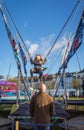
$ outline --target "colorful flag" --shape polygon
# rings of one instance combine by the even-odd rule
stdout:
[[[1,8],[0,9],[4,23],[6,28],[7,34],[9,38],[11,44],[14,54],[16,62],[17,62],[18,68],[21,66],[20,63],[18,52],[17,45],[13,37],[12,36],[12,35],[8,26],[7,20],[5,14],[4,16],[3,12]]]
[[[21,43],[18,43],[19,45],[20,54],[21,56],[24,68],[25,75],[27,73],[26,68],[27,60],[24,52],[20,44]]]
[[[71,48],[68,55],[67,56],[60,69],[63,68],[64,68],[68,65],[67,64],[72,56],[75,54],[77,50],[80,46],[82,42],[83,37],[84,25],[84,11],[83,11],[79,24],[77,29],[76,34],[73,41]]]

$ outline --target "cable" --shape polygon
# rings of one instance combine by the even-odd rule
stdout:
[[[80,1],[81,0],[78,0],[74,8],[71,12],[69,16],[63,26],[56,39],[50,49],[47,55],[46,56],[47,58],[48,56],[52,50],[59,37],[64,29],[66,25],[70,19],[72,15],[77,7]]]
[[[5,3],[1,0],[4,7],[7,12],[10,19],[12,23],[18,34],[24,46],[26,51],[30,58],[30,54],[24,42],[24,41],[21,36],[18,30],[18,29],[15,24],[12,17],[11,16],[9,12]]]
[[[12,61],[9,66],[9,68],[7,76],[6,81],[8,81],[9,76],[11,68]]]
[[[77,53],[76,51],[76,56],[79,68],[80,72],[81,70],[81,68],[79,60]]]

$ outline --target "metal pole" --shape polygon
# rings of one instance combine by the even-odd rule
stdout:
[[[15,124],[15,128],[16,126],[15,130],[19,130],[19,121],[16,121]]]
[[[18,108],[20,96],[19,89],[20,91],[20,70],[18,68],[18,75],[17,88],[17,101],[16,102]]]
[[[65,110],[67,107],[67,95],[66,82],[66,72],[64,70],[64,92],[65,100],[64,98],[65,102]]]

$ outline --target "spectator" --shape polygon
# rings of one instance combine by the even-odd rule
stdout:
[[[37,124],[34,126],[34,130],[50,130],[50,126],[47,124],[50,124],[51,117],[52,117],[55,111],[55,107],[54,104],[53,99],[50,95],[46,94],[46,85],[44,83],[40,83],[39,88],[40,92],[32,97],[31,101],[30,102],[30,115],[32,116],[34,124]]]

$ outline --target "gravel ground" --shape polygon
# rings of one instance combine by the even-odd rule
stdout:
[[[65,130],[84,130],[84,115],[80,116],[74,117],[66,121],[66,126]]]

